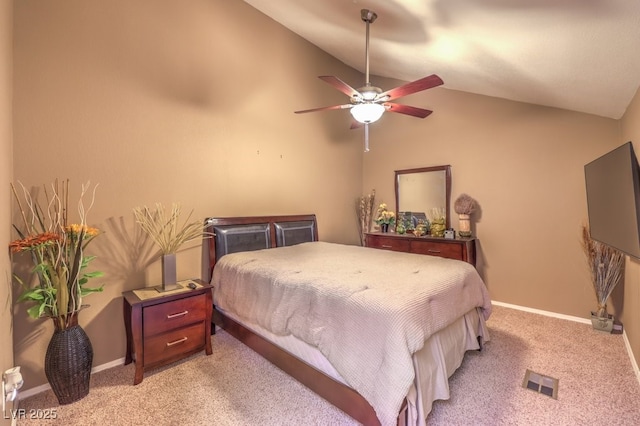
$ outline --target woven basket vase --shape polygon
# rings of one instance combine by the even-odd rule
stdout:
[[[56,327],[46,351],[44,370],[49,383],[60,404],[69,404],[84,398],[88,393],[93,357],[93,350],[89,337],[78,323],[75,317],[73,325],[66,329],[60,329]]]

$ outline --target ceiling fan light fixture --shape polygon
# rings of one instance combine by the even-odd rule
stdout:
[[[386,108],[382,105],[377,103],[362,103],[354,106],[349,110],[351,114],[355,120],[361,123],[372,123],[380,119],[384,112]]]

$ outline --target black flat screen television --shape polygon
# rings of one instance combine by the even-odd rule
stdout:
[[[640,168],[631,142],[628,142],[584,166],[585,175],[589,224],[591,236],[594,240],[604,243],[636,258],[640,258]]]

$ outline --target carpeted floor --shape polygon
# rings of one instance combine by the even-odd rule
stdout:
[[[482,352],[468,352],[460,369],[450,379],[451,400],[436,402],[427,420],[428,425],[640,425],[640,384],[635,376],[621,336],[597,332],[587,325],[494,306],[494,312],[488,323],[492,339]],[[146,373],[142,384],[133,387],[134,365],[123,366],[96,373],[92,378],[90,395],[74,404],[59,406],[50,390],[19,402],[28,415],[35,409],[54,410],[57,418],[49,424],[97,425],[352,425],[356,423],[224,332],[214,335],[212,356],[197,355],[167,367]],[[527,369],[559,379],[558,400],[521,387]],[[48,423],[40,420],[18,420],[19,425]]]

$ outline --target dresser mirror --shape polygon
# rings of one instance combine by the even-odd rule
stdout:
[[[429,218],[434,208],[443,209],[445,214],[446,228],[450,228],[450,213],[449,209],[451,190],[451,165],[437,166],[399,170],[395,171],[395,182],[396,214],[398,218],[404,216],[405,220],[411,220],[414,224],[420,219]]]

